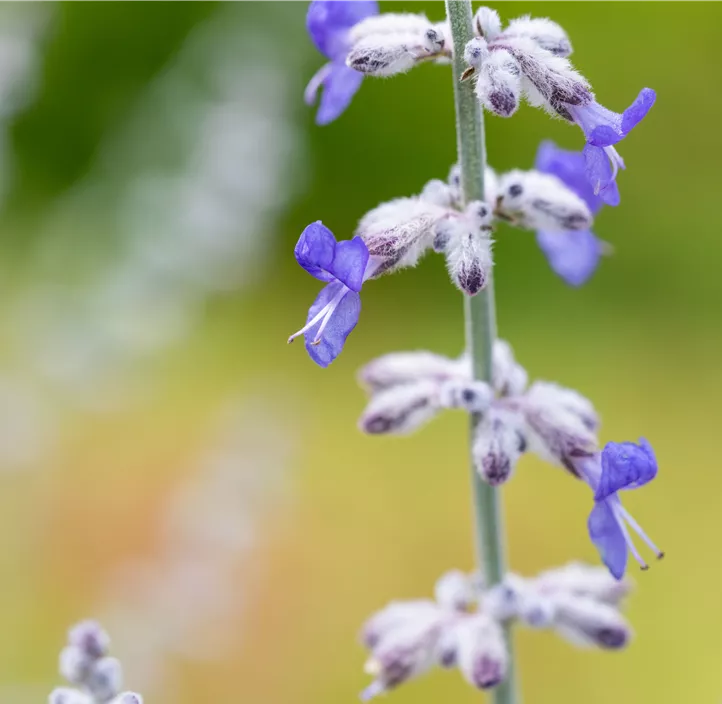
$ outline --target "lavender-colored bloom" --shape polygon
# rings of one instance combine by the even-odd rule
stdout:
[[[579,286],[585,283],[597,268],[604,248],[602,242],[589,230],[581,230],[558,233],[539,230],[537,234],[537,241],[554,272],[570,285]],[[540,172],[553,175],[560,179],[567,187],[584,200],[592,213],[596,214],[605,202],[601,196],[596,194],[586,174],[586,163],[583,153],[560,149],[552,141],[545,141],[540,146],[536,156],[535,169]],[[606,192],[608,204],[618,205],[619,197],[616,183],[612,182]]]
[[[649,482],[657,475],[656,459],[650,444],[642,437],[637,445],[630,443],[608,443],[602,452],[578,463],[579,475],[588,483],[595,493],[595,505],[588,519],[588,528],[591,539],[599,551],[603,562],[615,578],[622,579],[626,568],[628,550],[644,569],[648,566],[639,554],[632,540],[627,526],[634,530],[660,559],[664,553],[658,549],[622,504],[617,494],[619,490],[637,488]]]
[[[309,310],[306,325],[289,338],[289,343],[303,333],[308,354],[319,366],[326,367],[340,354],[347,337],[358,322],[361,305],[358,293],[368,275],[369,252],[361,237],[355,237],[351,240],[337,242],[332,232],[318,220],[304,230],[294,250],[296,260],[311,275],[328,284],[321,291]]]
[[[345,60],[350,47],[348,36],[349,30],[356,24],[367,17],[378,14],[378,6],[375,0],[315,0],[310,3],[307,15],[307,30],[318,50],[330,60],[310,80],[305,90],[304,97],[307,104],[311,105],[315,102],[318,90],[322,85],[324,90],[316,117],[317,124],[324,125],[336,119],[346,108],[361,85],[363,74],[346,66]]]
[[[594,100],[586,104],[572,105],[567,103],[566,107],[574,122],[582,128],[587,141],[584,151],[585,167],[587,178],[594,188],[594,193],[599,195],[603,201],[611,205],[618,205],[619,197],[615,181],[619,168],[625,169],[624,162],[613,145],[625,138],[629,133],[646,115],[656,100],[656,91],[644,87],[630,107],[620,114],[607,109]]]

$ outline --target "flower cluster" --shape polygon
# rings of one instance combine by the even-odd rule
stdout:
[[[83,621],[71,628],[68,634],[68,644],[62,651],[60,657],[60,674],[77,688],[58,687],[49,695],[48,704],[144,704],[141,695],[131,692],[120,692],[122,683],[122,667],[118,660],[108,656],[110,640],[106,632],[95,621]]]
[[[455,569],[441,576],[435,586],[435,598],[392,602],[369,618],[362,629],[361,640],[371,653],[365,670],[376,678],[363,692],[361,698],[367,700],[427,672],[435,667],[457,668],[472,686],[482,689],[494,688],[506,678],[508,657],[503,635],[503,625],[515,621],[535,629],[550,629],[574,645],[613,650],[624,648],[631,639],[631,630],[619,609],[620,603],[630,590],[630,582],[613,580],[605,570],[578,563],[543,572],[532,579],[509,573],[500,584],[488,587],[479,573],[468,575]]]
[[[493,487],[509,481],[522,454],[529,452],[564,469],[574,477],[585,482],[594,492],[594,505],[588,520],[588,531],[604,562],[615,578],[622,579],[629,551],[645,570],[648,566],[635,547],[628,529],[635,531],[660,559],[663,555],[621,503],[618,491],[638,488],[651,481],[657,474],[657,462],[650,444],[643,438],[636,444],[610,442],[601,450],[597,438],[598,416],[591,402],[576,391],[545,381],[537,381],[527,386],[528,374],[516,361],[508,343],[497,339],[494,349],[492,385],[473,379],[470,360],[464,355],[456,360],[424,351],[391,353],[374,360],[360,371],[360,382],[370,393],[370,400],[360,420],[360,429],[369,434],[405,434],[416,430],[444,409],[461,409],[478,416],[471,453],[479,476]]]
[[[583,151],[585,175],[595,194],[611,206],[619,203],[616,175],[625,165],[615,147],[645,116],[655,102],[656,93],[645,87],[623,113],[615,113],[597,102],[589,83],[573,66],[568,58],[572,52],[571,42],[562,27],[548,19],[525,16],[512,20],[505,29],[497,12],[481,6],[474,17],[476,36],[467,45],[463,56],[469,67],[465,77],[474,77],[476,94],[484,109],[506,118],[516,113],[522,98],[556,117],[577,125],[583,130],[586,143]],[[405,72],[423,62],[447,63],[453,49],[447,22],[435,23],[420,14],[379,14],[376,2],[344,2],[337,0],[316,0],[310,4],[307,21],[308,30],[317,47],[331,61],[313,77],[306,90],[306,101],[312,104],[319,86],[325,86],[317,121],[320,125],[336,119],[345,109],[360,86],[363,76],[390,76]]]
[[[554,270],[570,283],[579,284],[586,280],[597,265],[602,246],[589,229],[601,202],[581,179],[579,154],[558,149],[550,142],[540,148],[535,169],[524,171],[518,169],[499,175],[487,167],[485,178],[485,201],[476,201],[463,208],[458,167],[452,168],[447,182],[436,179],[429,181],[418,195],[396,199],[379,205],[361,218],[353,239],[338,242],[330,230],[318,220],[303,231],[294,251],[297,262],[309,273],[326,284],[309,310],[306,325],[289,338],[289,343],[303,334],[309,355],[319,366],[328,366],[339,354],[348,336],[358,322],[361,307],[359,294],[366,281],[416,264],[425,253],[432,250],[445,256],[452,282],[465,294],[474,295],[485,288],[492,267],[491,234],[495,222],[501,221],[536,231],[538,239]]]

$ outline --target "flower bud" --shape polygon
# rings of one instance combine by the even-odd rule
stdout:
[[[533,18],[529,16],[524,16],[511,21],[503,33],[503,37],[525,37],[531,39],[541,48],[557,56],[566,57],[572,54],[572,46],[567,34],[560,25],[547,18]]]
[[[441,382],[456,378],[465,378],[467,365],[465,360],[453,360],[444,356],[425,351],[397,352],[386,354],[371,361],[360,370],[358,377],[360,383],[370,391],[379,391],[400,384],[407,384],[424,380]]]
[[[93,696],[101,701],[107,701],[116,695],[122,686],[122,668],[120,663],[116,658],[108,657],[104,657],[94,662],[90,668],[87,676],[84,682],[85,686]]]
[[[528,381],[528,375],[525,369],[516,362],[511,345],[505,340],[498,339],[494,341],[493,354],[493,385],[496,392],[501,396],[514,396],[522,394],[526,388]]]
[[[143,704],[143,699],[141,695],[133,692],[123,692],[113,699],[109,704]]]
[[[388,631],[373,650],[366,667],[368,673],[374,675],[377,679],[361,694],[361,699],[366,701],[407,681],[426,672],[436,664],[438,643],[441,635],[445,617],[441,609],[435,612],[422,614],[401,626]]]
[[[591,401],[576,391],[551,382],[537,381],[528,389],[527,396],[533,403],[549,406],[557,406],[575,414],[590,431],[596,430],[599,426],[599,417]]]
[[[465,46],[464,53],[464,59],[467,64],[478,72],[484,63],[489,57],[490,54],[487,42],[484,38],[479,37],[475,37],[468,42]]]
[[[77,690],[64,687],[53,689],[48,698],[48,704],[94,704],[91,697]]]
[[[414,67],[419,59],[435,55],[443,49],[446,38],[428,22],[422,31],[403,31],[368,34],[355,42],[346,59],[346,64],[351,68],[365,74],[383,77],[403,73]]]
[[[497,209],[507,216],[518,221],[522,227],[550,232],[562,232],[588,229],[592,225],[593,218],[589,208],[582,198],[570,189],[556,176],[535,171],[514,170],[502,175],[497,202]]]
[[[488,41],[492,41],[498,37],[501,33],[501,20],[498,12],[490,8],[481,6],[475,13],[473,23],[475,31],[479,36],[483,37]]]
[[[352,45],[365,38],[374,35],[403,34],[415,34],[420,36],[433,25],[423,14],[401,13],[391,13],[385,12],[367,17],[353,26],[349,31],[349,38]]]
[[[619,649],[625,647],[631,638],[631,629],[621,614],[613,606],[582,597],[560,594],[553,597],[556,605],[555,629],[560,635],[575,645],[582,647],[594,646],[606,649]]]
[[[440,409],[439,386],[431,381],[420,381],[415,383],[396,386],[378,392],[371,399],[360,420],[359,426],[362,431],[371,434],[406,434],[416,430],[435,416]]]
[[[83,682],[92,663],[94,660],[79,648],[73,645],[68,645],[61,651],[59,661],[59,670],[62,677],[73,684],[79,684]]]
[[[451,570],[442,575],[435,584],[434,591],[436,602],[441,606],[450,610],[462,612],[467,612],[478,603],[478,596],[473,581],[470,576],[458,570]]]
[[[451,209],[454,205],[454,194],[452,188],[446,183],[439,179],[433,179],[426,183],[419,196],[421,200],[442,208]]]
[[[562,567],[544,572],[537,576],[534,581],[539,591],[546,594],[553,594],[559,592],[569,593],[576,596],[585,597],[614,606],[618,604],[631,590],[632,584],[628,579],[618,580],[613,577],[605,567],[588,565],[574,562]]]
[[[493,391],[489,385],[481,381],[472,381],[450,380],[440,385],[440,402],[443,407],[461,409],[471,413],[484,413],[489,409],[494,399]]]
[[[596,435],[577,414],[558,404],[550,403],[548,399],[533,393],[522,397],[521,408],[526,424],[525,435],[529,444],[529,450],[548,462],[562,466],[576,476],[580,475],[575,465],[580,459],[594,454],[599,449]]]
[[[519,66],[516,60],[509,52],[503,49],[495,49],[483,62],[476,72],[477,76],[475,90],[478,100],[485,109],[502,117],[509,117],[515,113],[519,106],[521,91],[521,74]]]
[[[369,649],[375,648],[386,635],[396,629],[402,628],[406,625],[420,619],[424,620],[438,614],[439,606],[430,600],[410,600],[408,601],[393,601],[379,611],[373,614],[363,625],[361,637],[362,643]]]
[[[107,654],[110,644],[110,639],[108,635],[100,625],[96,621],[90,620],[85,620],[77,624],[68,631],[68,643],[77,648],[91,658],[98,658]]]
[[[492,266],[491,249],[491,241],[485,229],[487,225],[480,227],[479,223],[486,222],[491,215],[489,206],[480,203],[470,204],[469,208],[476,209],[476,215],[472,217],[468,208],[464,217],[446,221],[446,234],[448,238],[445,249],[448,269],[452,280],[461,291],[470,295],[475,295],[485,287]]]
[[[526,446],[526,441],[523,434],[520,420],[514,412],[492,407],[490,411],[478,424],[476,428],[472,448],[472,455],[475,467],[481,478],[492,486],[497,486],[505,482],[510,478],[519,459]]]
[[[508,664],[508,657],[505,647],[503,633],[500,625],[485,613],[481,612],[460,621],[455,629],[458,644],[457,649],[457,660],[459,668],[466,680],[475,687],[482,689],[486,689],[494,687],[501,683],[506,676]]]

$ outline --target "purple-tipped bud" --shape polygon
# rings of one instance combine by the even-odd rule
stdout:
[[[509,117],[515,113],[519,106],[521,94],[521,74],[519,66],[515,58],[507,51],[503,49],[498,49],[491,52],[476,72],[476,83],[475,90],[478,100],[485,109],[502,117]]]
[[[476,469],[482,479],[494,487],[506,482],[510,478],[521,455],[526,450],[526,442],[520,421],[516,414],[492,407],[488,415],[477,426],[472,447],[472,455]]]
[[[439,605],[450,610],[462,612],[467,612],[478,603],[478,595],[471,577],[459,570],[452,570],[443,574],[437,581],[434,589],[435,599]]]
[[[473,218],[466,215],[464,217],[447,221],[446,230],[447,241],[445,249],[447,265],[451,279],[460,290],[469,295],[475,295],[486,286],[492,265],[491,248],[491,241],[487,232],[479,228],[478,221],[482,218],[478,217]],[[483,208],[485,213],[484,219],[490,217],[491,209],[484,204],[479,204],[478,209]]]
[[[107,701],[116,696],[122,685],[122,668],[120,663],[116,658],[108,657],[104,657],[94,662],[91,667],[84,683],[85,686],[95,698],[101,701]]]
[[[359,426],[362,431],[371,434],[405,434],[415,431],[434,417],[440,409],[439,387],[437,383],[430,381],[421,381],[415,383],[396,386],[378,392],[370,400],[359,422]]]
[[[375,676],[375,682],[362,693],[362,699],[367,699],[394,688],[408,680],[425,673],[436,664],[439,640],[447,617],[442,610],[438,609],[434,612],[421,612],[411,620],[407,621],[402,625],[386,632],[374,648],[366,667],[367,672]]]
[[[68,633],[68,643],[77,648],[91,658],[99,658],[107,654],[110,644],[110,638],[103,628],[96,621],[90,620],[85,620],[77,624],[70,629]]]
[[[53,690],[48,697],[48,704],[93,704],[92,698],[85,694],[77,690],[68,688],[61,687]]]
[[[560,594],[554,597],[556,608],[555,628],[560,635],[574,644],[583,647],[597,647],[605,649],[619,649],[625,647],[631,638],[631,630],[625,619],[613,606],[587,598]]]
[[[508,657],[505,647],[503,633],[499,624],[484,613],[479,613],[460,622],[456,628],[458,643],[457,654],[458,666],[466,680],[475,687],[482,689],[492,688],[500,684],[506,676],[508,664]]]

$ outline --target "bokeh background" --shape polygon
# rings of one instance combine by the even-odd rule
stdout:
[[[450,70],[428,65],[393,80],[367,80],[348,111],[334,124],[320,129],[302,100],[303,86],[323,62],[304,32],[305,3],[3,3],[0,7],[0,568],[0,703],[42,702],[58,679],[55,662],[67,627],[81,617],[99,617],[111,632],[130,687],[161,703],[261,701],[268,704],[352,702],[367,680],[356,635],[365,616],[391,599],[429,595],[435,578],[448,567],[471,568],[472,540],[464,417],[449,413],[410,439],[366,438],[355,427],[365,400],[354,379],[357,367],[390,350],[424,348],[454,355],[462,348],[462,305],[439,259],[430,255],[418,268],[375,282],[364,290],[362,319],[341,358],[323,371],[285,338],[301,326],[319,284],[295,265],[291,250],[304,225],[321,218],[341,239],[350,235],[358,218],[382,200],[417,192],[429,178],[444,177],[456,154]],[[499,327],[531,374],[577,388],[594,400],[603,418],[602,440],[651,439],[662,465],[657,481],[626,498],[628,507],[667,553],[667,559],[639,576],[628,612],[638,635],[626,653],[579,652],[550,634],[519,630],[516,639],[526,702],[719,702],[722,698],[722,581],[719,447],[722,377],[721,176],[720,3],[495,3],[506,20],[527,12],[550,16],[567,28],[575,47],[574,59],[605,105],[621,111],[644,85],[656,88],[659,101],[641,126],[620,147],[629,169],[619,177],[623,205],[601,212],[594,230],[616,249],[585,288],[573,291],[550,272],[530,233],[500,228],[495,251]],[[558,470],[526,457],[504,493],[512,567],[524,575],[574,559],[598,560],[585,531],[590,492]],[[487,119],[489,161],[499,170],[530,166],[542,138],[579,149],[581,132],[524,106],[512,120]],[[439,671],[392,694],[395,704],[484,700],[453,674]],[[443,3],[386,3],[381,9],[419,11],[441,20]]]

